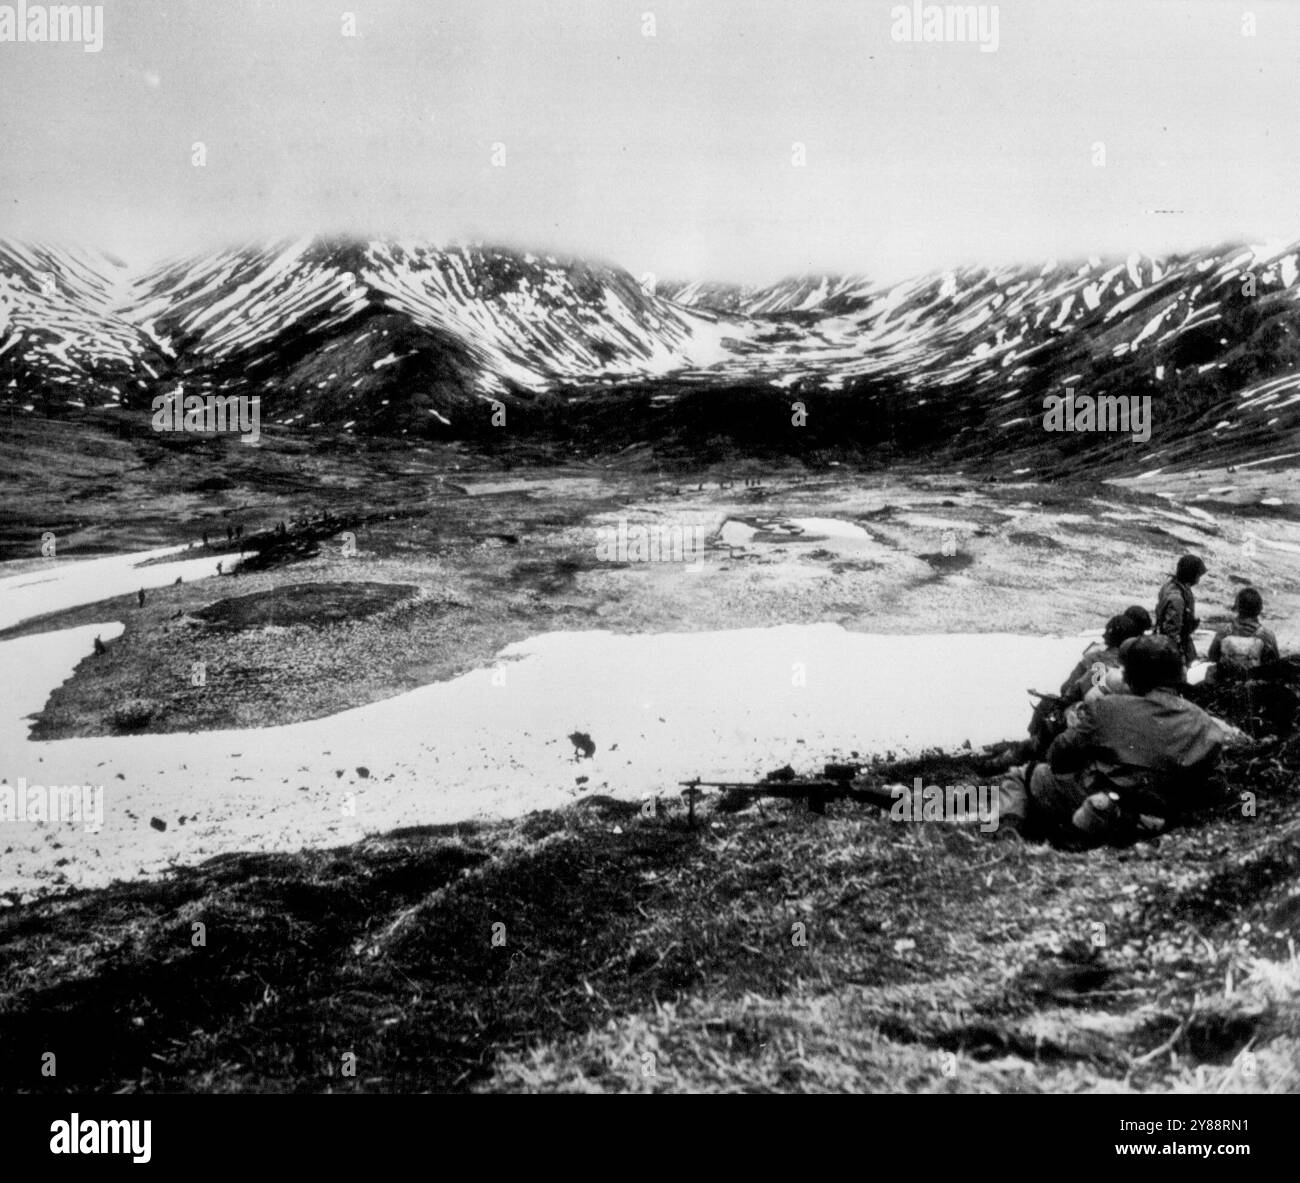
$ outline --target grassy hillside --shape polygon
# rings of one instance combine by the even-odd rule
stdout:
[[[221,857],[157,881],[44,900],[0,913],[0,1088],[7,1090],[550,1090],[1297,1091],[1300,1056],[1300,740],[1239,755],[1231,775],[1259,793],[1255,818],[1234,805],[1150,846],[1072,854],[938,823],[896,823],[869,807],[834,806],[821,818],[792,803],[711,803],[691,825],[670,793],[654,809],[600,798],[505,825],[406,830],[331,851]],[[41,1077],[41,1055],[56,1053],[57,1077]],[[990,769],[973,757],[966,774],[986,779]],[[915,767],[879,768],[904,780]]]

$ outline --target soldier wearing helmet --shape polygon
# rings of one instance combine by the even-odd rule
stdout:
[[[1186,664],[1190,665],[1198,657],[1191,636],[1199,624],[1195,614],[1195,598],[1192,589],[1206,572],[1206,565],[1200,557],[1188,553],[1179,559],[1174,575],[1161,587],[1154,615],[1153,633],[1169,638],[1176,646]]]
[[[1086,803],[1102,796],[1114,827],[1108,832],[1093,829],[1088,837],[1099,842],[1136,829],[1137,818],[1156,831],[1221,790],[1220,757],[1229,733],[1225,726],[1182,697],[1185,669],[1179,650],[1167,636],[1133,638],[1122,646],[1121,660],[1127,692],[1097,696],[1079,707],[1069,728],[1052,743],[1045,762],[1012,770],[1002,787],[999,812],[1002,824],[1083,840],[1078,816]],[[1094,821],[1098,810],[1083,811]]]
[[[1280,659],[1276,636],[1260,624],[1263,602],[1260,593],[1252,587],[1245,587],[1237,593],[1234,604],[1235,620],[1228,627],[1218,630],[1211,644],[1207,655],[1209,660],[1216,663],[1219,674],[1248,676],[1256,670]]]

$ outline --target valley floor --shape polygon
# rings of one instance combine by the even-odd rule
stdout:
[[[0,1069],[6,1089],[796,1089],[1297,1091],[1300,1056],[1300,804],[1296,739],[1242,756],[1233,775],[1260,803],[1134,850],[1070,854],[932,823],[901,826],[871,810],[841,805],[822,819],[777,802],[736,811],[716,800],[689,826],[668,783],[658,786],[665,808],[646,817],[614,773],[592,779],[579,741],[555,735],[565,776],[551,805],[526,817],[347,832],[299,852],[246,847],[161,875],[80,891],[52,846],[40,898],[15,894],[0,916]],[[720,630],[836,627],[846,634],[1012,634],[1076,638],[1131,602],[1146,603],[1184,549],[1207,556],[1200,615],[1213,624],[1245,581],[1260,585],[1284,651],[1300,649],[1300,479],[1279,472],[1148,478],[1137,485],[1070,486],[936,474],[763,471],[753,462],[687,475],[567,467],[505,470],[406,451],[340,463],[318,454],[215,475],[193,460],[171,503],[157,496],[170,459],[74,513],[56,487],[8,515],[5,538],[34,539],[53,527],[73,556],[175,544],[241,521],[248,533],[327,507],[340,524],[312,558],[235,578],[208,578],[81,605],[13,625],[0,643],[37,645],[90,625],[103,629],[109,653],[84,659],[41,709],[32,744],[186,744],[190,733],[302,724],[493,665],[503,648],[543,634],[710,634]],[[702,526],[709,543],[699,564],[603,561],[593,541],[622,522],[627,528]],[[933,686],[933,713],[951,721],[988,692],[979,674],[960,665]],[[891,764],[889,776],[990,778],[977,752]],[[815,742],[788,749],[801,772],[852,752]],[[137,816],[141,843],[177,836],[179,819]],[[56,1049],[57,1079],[39,1076],[40,1052]],[[125,736],[119,707],[144,701]],[[726,752],[743,752],[756,736],[737,732]],[[39,557],[10,569],[40,573]],[[255,809],[258,784],[240,785]]]

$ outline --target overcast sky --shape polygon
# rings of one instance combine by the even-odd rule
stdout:
[[[894,41],[892,4],[838,0],[106,0],[102,52],[64,44],[0,43],[0,235],[71,237],[142,259],[194,246],[280,233],[347,231],[443,240],[470,237],[591,254],[662,276],[763,281],[807,269],[865,272],[883,278],[963,262],[1167,249],[1235,238],[1300,238],[1300,3],[1159,2],[998,4],[998,46]],[[1258,36],[1242,36],[1243,9],[1256,14]],[[192,165],[193,142],[206,145],[206,167]],[[345,11],[356,14],[356,37],[342,35]],[[493,144],[505,144],[505,167],[493,166]],[[1105,143],[1105,166],[1093,163],[1096,142]]]

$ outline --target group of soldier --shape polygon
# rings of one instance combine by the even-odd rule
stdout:
[[[1126,841],[1161,832],[1189,812],[1223,797],[1222,751],[1242,734],[1185,698],[1188,668],[1199,659],[1192,636],[1198,629],[1194,589],[1207,568],[1200,557],[1186,554],[1161,588],[1153,614],[1136,605],[1108,620],[1101,643],[1088,649],[1055,696],[1040,696],[1022,754],[1028,761],[1008,771],[999,791],[1000,827],[1082,846]],[[1208,682],[1249,686],[1270,676],[1281,660],[1275,635],[1260,623],[1264,603],[1257,589],[1244,586],[1235,597],[1233,622],[1217,631],[1206,653]]]

